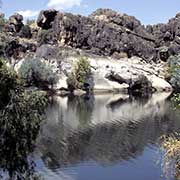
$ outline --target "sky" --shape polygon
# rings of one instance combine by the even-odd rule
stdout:
[[[171,18],[175,16],[180,10],[180,0],[1,0],[2,2],[0,12],[6,13],[6,18],[16,12],[18,12],[23,15],[27,19],[32,19],[37,17],[40,10],[48,9],[53,8],[62,11],[71,12],[75,14],[88,15],[94,11],[99,8],[109,8],[119,12],[134,16],[141,21],[141,23],[145,25],[150,24],[165,23]]]

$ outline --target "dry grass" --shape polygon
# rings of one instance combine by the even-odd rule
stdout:
[[[177,136],[179,135],[177,134],[175,134],[168,137],[164,136],[162,138],[161,151],[162,149],[165,153],[165,154],[162,161],[162,166],[163,172],[167,177],[172,176],[176,178],[174,179],[180,179],[180,140]]]

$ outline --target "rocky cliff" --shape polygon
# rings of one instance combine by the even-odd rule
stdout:
[[[47,44],[66,46],[83,49],[94,54],[101,55],[112,56],[117,58],[137,56],[149,61],[156,61],[159,59],[166,61],[170,55],[178,54],[180,51],[180,14],[178,14],[166,24],[149,25],[145,27],[135,17],[124,14],[121,14],[109,9],[98,9],[87,17],[79,15],[75,15],[68,13],[62,13],[55,10],[49,10],[41,11],[37,20],[37,23],[31,23],[31,25],[24,25],[22,16],[18,14],[15,14],[10,17],[3,29],[3,31],[13,37],[18,37],[34,40],[26,46],[26,50],[35,51],[35,46]],[[6,55],[13,55],[6,50]]]
[[[98,69],[100,70],[95,73],[96,87],[100,86],[98,79],[104,79],[111,83],[111,89],[114,88],[114,83],[116,83],[115,88],[116,90],[118,84],[124,85],[130,87],[136,86],[140,80],[141,81],[140,86],[152,87],[156,89],[171,89],[170,85],[163,80],[164,76],[163,72],[165,64],[162,62],[166,62],[170,55],[180,54],[180,14],[169,20],[167,24],[161,24],[144,26],[135,17],[119,13],[109,9],[99,9],[97,10],[87,17],[79,15],[74,15],[70,13],[63,13],[52,9],[50,10],[41,11],[36,22],[29,22],[29,24],[24,25],[22,16],[18,14],[13,14],[1,29],[0,38],[1,42],[0,47],[0,54],[6,58],[9,59],[11,64],[15,65],[29,53],[40,57],[50,61],[51,62],[55,60],[57,70],[61,75],[61,80],[68,74],[65,71],[73,64],[63,60],[76,55],[85,55],[90,57],[93,70]],[[98,68],[93,67],[93,63],[99,58],[103,61],[98,60]],[[72,49],[70,54],[66,49]],[[61,86],[62,87],[64,81],[61,81]],[[101,76],[96,76],[98,72]],[[107,62],[111,59],[112,63]],[[1,19],[3,16],[1,13],[0,15]],[[94,60],[93,56],[97,56]],[[125,68],[127,71],[123,72]],[[64,71],[61,70],[65,67]]]

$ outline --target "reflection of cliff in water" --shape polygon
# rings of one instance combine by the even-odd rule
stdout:
[[[135,158],[142,153],[145,147],[149,144],[155,144],[161,135],[171,133],[171,132],[180,130],[180,122],[178,122],[179,112],[174,112],[171,107],[171,103],[164,100],[167,98],[167,94],[154,94],[151,99],[142,101],[138,100],[133,100],[125,95],[100,95],[95,97],[95,99],[78,97],[69,99],[65,98],[57,98],[52,104],[47,111],[48,116],[48,120],[43,129],[42,134],[39,140],[39,150],[42,154],[42,158],[47,166],[52,167],[61,167],[75,164],[80,162],[93,160],[100,164],[105,165],[115,164],[120,161]]]

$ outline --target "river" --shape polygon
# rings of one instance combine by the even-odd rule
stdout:
[[[20,156],[14,149],[17,161],[12,163],[7,154],[6,162],[2,157],[1,167],[5,167],[0,172],[2,179],[7,179],[8,172],[16,171],[17,174],[25,173],[29,177],[36,173],[36,179],[55,180],[175,180],[174,176],[168,177],[162,172],[161,161],[163,153],[160,149],[160,139],[163,135],[167,135],[176,132],[180,132],[180,111],[174,109],[168,93],[163,93],[159,94],[154,94],[149,99],[130,97],[124,94],[108,94],[91,96],[75,97],[52,97],[49,105],[46,111],[46,120],[42,123],[39,134],[35,142],[35,146],[32,146],[31,150],[22,150],[23,154]],[[1,154],[6,152],[7,148],[0,148]],[[25,147],[32,143],[28,141],[27,145],[21,147]],[[32,137],[32,133],[26,137]],[[27,167],[27,161],[28,163],[30,167]]]
[[[161,167],[161,158],[163,154],[159,148],[160,137],[175,132],[180,132],[180,112],[174,110],[171,103],[168,98],[169,94],[164,93],[160,94],[154,94],[150,99],[132,98],[127,95],[112,94],[100,95],[93,97],[59,97],[53,98],[51,105],[47,108],[47,120],[44,124],[39,137],[35,154],[36,159],[37,169],[42,176],[46,179],[53,180],[117,180],[157,180],[166,179]]]

